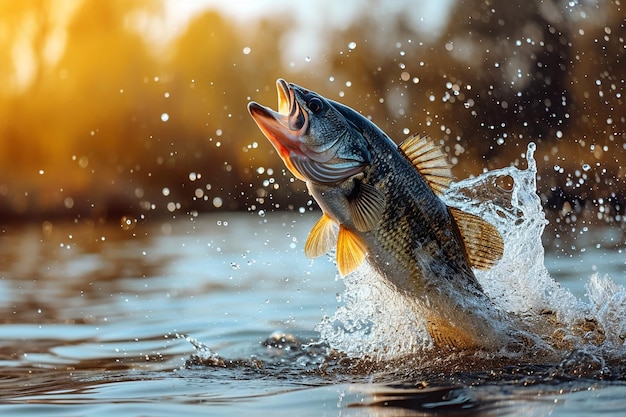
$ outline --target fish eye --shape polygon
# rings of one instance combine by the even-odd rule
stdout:
[[[307,108],[314,113],[318,113],[322,110],[323,106],[323,104],[321,100],[317,97],[312,97],[307,103]]]

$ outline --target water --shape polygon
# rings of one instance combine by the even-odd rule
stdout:
[[[318,214],[268,213],[263,218],[253,213],[204,214],[172,220],[132,224],[100,224],[85,221],[6,225],[0,235],[0,414],[5,415],[59,416],[100,415],[310,415],[314,416],[411,415],[526,415],[581,416],[593,413],[620,417],[626,410],[626,361],[623,348],[624,300],[622,285],[626,284],[626,265],[623,251],[600,249],[591,244],[578,259],[544,253],[537,241],[545,222],[525,187],[514,204],[528,207],[523,228],[507,228],[508,257],[495,270],[478,276],[487,291],[509,309],[526,314],[531,306],[550,307],[571,320],[590,314],[604,326],[606,340],[601,346],[571,345],[554,358],[427,353],[420,342],[420,331],[406,317],[386,314],[405,310],[384,286],[365,287],[363,280],[377,281],[365,268],[342,282],[328,259],[306,260],[301,247]],[[510,225],[510,194],[486,190],[499,203],[480,207],[501,228]],[[458,188],[448,201],[472,210],[472,200]],[[532,189],[534,176],[506,170],[492,175],[512,175]],[[381,343],[391,347],[375,361],[360,360],[375,347],[382,353]],[[614,285],[602,278],[609,273]],[[557,275],[562,287],[551,280]],[[348,331],[347,322],[357,325]]]

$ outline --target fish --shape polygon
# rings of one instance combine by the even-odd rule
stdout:
[[[482,349],[499,349],[502,345],[511,343],[511,333],[504,315],[486,295],[473,271],[492,268],[503,257],[504,245],[501,235],[493,225],[477,216],[446,205],[441,198],[454,179],[448,157],[442,145],[428,136],[414,135],[398,145],[372,121],[354,109],[298,85],[278,79],[276,83],[278,102],[278,111],[252,101],[247,104],[250,115],[273,146],[289,171],[297,178],[305,182],[309,192],[321,209],[322,215],[310,232],[304,247],[305,254],[311,259],[321,256],[335,249],[336,263],[341,276],[353,273],[362,263],[367,263],[398,290],[414,299],[426,321],[428,332],[436,348],[459,350]]]

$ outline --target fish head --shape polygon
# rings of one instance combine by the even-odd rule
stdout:
[[[275,148],[288,169],[298,178],[306,182],[322,184],[337,184],[362,171],[370,164],[371,158],[366,141],[358,128],[334,107],[332,102],[314,92],[280,79],[276,82],[278,95],[278,112],[254,102],[249,103],[248,108],[251,115],[259,127]]]

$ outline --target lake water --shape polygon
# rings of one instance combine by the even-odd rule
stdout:
[[[613,229],[593,229],[577,242],[578,249],[544,253],[541,236],[546,222],[535,189],[533,147],[528,146],[528,170],[508,168],[455,184],[444,197],[447,203],[483,217],[497,227],[504,240],[504,256],[491,270],[476,274],[479,282],[498,308],[535,324],[536,338],[528,337],[523,348],[469,353],[436,350],[421,327],[424,320],[412,313],[413,298],[400,294],[366,265],[341,280],[328,257],[309,262],[303,253],[304,240],[319,214],[278,212],[204,214],[159,221],[122,220],[117,224],[102,224],[86,221],[7,225],[0,230],[0,415],[32,416],[169,416],[173,415],[372,416],[424,415],[479,416],[623,416],[626,412],[626,264],[623,244]],[[495,185],[501,175],[513,179],[513,189],[504,191]]]
[[[336,277],[335,266],[324,257],[310,263],[302,252],[303,241],[317,217],[311,214],[271,213],[265,216],[229,213],[142,224],[125,231],[119,224],[67,223],[8,225],[0,236],[0,413],[4,415],[54,416],[143,415],[296,415],[333,416],[446,414],[451,415],[590,415],[622,416],[626,410],[626,375],[572,374],[562,373],[563,364],[497,364],[470,370],[443,364],[441,373],[436,365],[420,371],[406,362],[377,366],[329,352],[315,330],[323,316],[331,316],[342,304],[343,282]],[[591,248],[581,258],[546,256],[546,264],[577,297],[584,298],[585,285],[594,268],[624,285],[626,266],[623,253]]]

